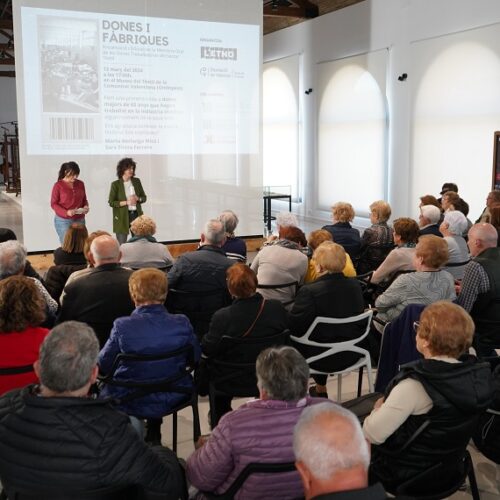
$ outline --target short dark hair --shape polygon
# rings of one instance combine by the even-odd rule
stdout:
[[[73,161],[63,163],[60,168],[58,175],[58,181],[64,179],[65,176],[69,174],[78,175],[80,174],[80,169],[77,163]]]
[[[132,167],[135,175],[136,163],[132,158],[127,157],[122,159],[118,162],[116,169],[116,173],[119,180],[123,177],[124,173],[128,168]]]
[[[285,239],[296,243],[302,247],[307,247],[307,240],[303,231],[299,228],[292,226],[288,226],[282,227],[280,226],[279,236],[281,239]]]
[[[418,239],[419,233],[419,227],[416,221],[410,218],[406,218],[402,217],[395,220],[393,225],[394,233],[400,236],[402,241],[406,243],[416,243]]]

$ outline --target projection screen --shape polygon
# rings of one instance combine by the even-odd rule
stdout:
[[[240,215],[239,235],[262,235],[262,194],[260,74],[261,60],[262,4],[260,0],[203,0],[107,1],[14,0],[14,12],[17,100],[19,121],[24,240],[29,251],[44,251],[58,246],[50,202],[51,191],[61,163],[75,160],[81,168],[80,178],[85,184],[90,210],[85,220],[89,231],[100,229],[112,232],[112,211],[108,204],[109,184],[116,179],[116,164],[122,157],[132,157],[137,163],[136,176],[140,178],[148,198],[142,209],[157,222],[157,239],[162,242],[198,239],[204,223],[228,207]]]

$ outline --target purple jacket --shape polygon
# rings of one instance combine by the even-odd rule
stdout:
[[[293,429],[304,407],[326,400],[307,396],[297,402],[291,402],[276,400],[254,400],[223,416],[207,442],[190,456],[187,462],[187,476],[190,483],[200,490],[214,492],[218,494],[223,493],[233,482],[246,465],[253,462],[268,463],[295,462],[292,443],[293,439]],[[291,499],[303,496],[303,487],[297,471],[278,474],[255,474],[250,476],[239,491],[235,499]]]

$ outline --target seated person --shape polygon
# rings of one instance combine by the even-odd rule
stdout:
[[[426,307],[416,325],[417,347],[424,358],[403,366],[400,372],[389,385],[384,397],[377,401],[371,414],[365,419],[363,427],[365,435],[372,444],[372,456],[370,472],[371,482],[380,481],[388,491],[393,492],[403,482],[414,477],[440,461],[450,466],[450,473],[455,472],[476,426],[479,416],[490,404],[492,393],[490,368],[487,363],[478,363],[476,358],[467,355],[474,334],[474,324],[471,318],[461,307],[449,302],[440,301]],[[403,453],[388,456],[384,451],[398,451],[427,418],[431,423]],[[437,479],[439,484],[429,480],[421,485],[428,495],[442,489],[447,477],[445,467]]]
[[[441,210],[437,207],[433,205],[424,205],[420,207],[420,212],[418,224],[419,226],[419,236],[427,235],[432,234],[436,236],[443,237],[439,229],[439,223],[442,219],[442,214]]]
[[[96,380],[99,343],[92,329],[83,323],[69,321],[54,328],[42,343],[39,360],[35,362],[35,371],[40,380],[40,386],[32,385],[9,392],[0,398],[0,456],[10,458],[0,460],[0,476],[3,487],[10,498],[14,498],[14,491],[34,492],[30,498],[52,498],[44,490],[61,493],[67,492],[67,498],[71,498],[71,492],[132,485],[142,487],[156,494],[163,494],[168,498],[179,498],[185,489],[181,470],[174,454],[166,448],[151,448],[141,440],[130,424],[128,417],[112,408],[108,400],[97,400],[89,396],[89,389]]]
[[[482,222],[491,223],[491,214],[490,212],[492,207],[500,204],[500,190],[496,189],[496,190],[491,191],[488,195],[486,199],[486,206],[480,216],[476,221],[476,223]]]
[[[358,230],[352,227],[350,223],[354,219],[355,215],[354,209],[350,203],[342,202],[337,202],[332,207],[332,215],[333,225],[326,225],[321,228],[327,230],[332,234],[333,240],[338,244],[344,247],[345,251],[353,258],[357,257],[361,246],[360,234]]]
[[[361,248],[360,257],[357,265],[357,269],[360,275],[376,269],[383,261],[394,245],[393,238],[393,229],[386,224],[391,215],[391,208],[389,204],[383,200],[379,200],[370,205],[370,220],[372,225],[364,230],[361,240]]]
[[[199,490],[220,493],[226,491],[248,463],[285,463],[294,461],[292,445],[293,429],[304,408],[322,401],[321,399],[313,399],[306,395],[309,376],[309,368],[303,357],[293,347],[277,347],[263,350],[257,358],[256,369],[260,399],[251,401],[224,416],[207,440],[200,438],[200,447],[188,458],[186,470],[188,481]],[[251,475],[242,486],[235,498],[249,500],[266,498],[293,499],[300,497],[303,493],[300,477],[297,471],[279,474]]]
[[[313,256],[320,277],[315,281],[303,286],[299,291],[289,316],[289,326],[292,336],[303,337],[317,316],[323,316],[335,318],[345,318],[361,314],[364,310],[364,304],[361,286],[358,280],[351,278],[346,278],[342,273],[346,260],[346,253],[340,245],[327,241],[319,245]],[[309,340],[325,343],[352,339],[362,334],[365,325],[339,325],[335,329],[335,339],[327,325],[319,325]],[[310,389],[310,395],[321,397],[328,397],[326,387],[327,375],[311,375],[317,384]],[[296,344],[297,348],[305,358],[321,353],[324,349],[317,347]],[[343,356],[342,361],[337,363],[335,368],[350,366],[356,359],[357,354]],[[326,358],[311,366],[319,370],[328,370],[332,368],[332,362]]]
[[[299,228],[291,226],[280,227],[279,240],[272,245],[264,246],[258,253],[251,264],[251,268],[257,275],[259,285],[277,285],[297,282],[300,286],[304,281],[307,270],[308,260],[302,249],[308,245],[304,234]],[[267,299],[277,299],[285,305],[291,304],[295,298],[296,286],[289,286],[280,288],[260,288],[260,293]]]
[[[54,250],[54,265],[86,265],[86,260],[83,252],[84,244],[88,236],[88,232],[86,226],[83,224],[74,223],[66,231],[62,246]]]
[[[45,320],[45,303],[40,293],[32,280],[23,276],[13,276],[0,281],[0,329],[0,368],[17,368],[26,367],[27,371],[20,373],[0,376],[0,395],[19,387],[38,382],[38,378],[33,370],[29,369],[38,358],[40,345],[48,333],[49,329],[38,326]]]
[[[410,304],[429,304],[441,300],[454,300],[456,297],[453,276],[448,272],[441,269],[449,259],[448,247],[444,239],[433,235],[428,235],[420,238],[416,248],[414,263],[416,271],[398,276],[387,290],[376,299],[375,306],[378,311],[377,317],[384,322],[389,322],[397,318],[404,308]],[[383,329],[379,323],[374,323],[378,330]]]
[[[192,344],[194,351],[194,361],[198,361],[200,354],[200,348],[190,323],[186,316],[169,314],[164,306],[168,290],[166,274],[159,269],[145,268],[132,273],[129,280],[130,295],[135,305],[135,309],[129,317],[122,317],[115,320],[109,338],[101,351],[98,361],[101,373],[108,374],[117,355],[121,353],[144,355],[166,353]],[[147,441],[159,442],[161,418],[187,397],[180,393],[160,392],[133,399],[117,407],[129,415],[149,418]],[[165,379],[176,374],[185,369],[187,362],[185,357],[180,356],[162,361],[140,362],[122,362],[113,376],[113,380],[143,382]],[[100,394],[102,398],[108,397],[119,398],[126,396],[132,391],[128,388],[104,384]],[[186,374],[185,378],[176,383],[181,387],[185,386],[192,387],[193,382],[190,375]]]
[[[225,210],[219,215],[219,220],[224,223],[225,227],[226,240],[221,248],[226,254],[227,258],[238,261],[246,262],[247,258],[247,253],[246,244],[244,240],[235,236],[235,231],[239,221],[238,216],[231,210]]]
[[[164,269],[172,265],[174,259],[165,245],[157,242],[153,235],[156,233],[156,224],[153,219],[145,215],[142,215],[135,219],[131,224],[130,228],[134,236],[120,246],[121,255],[120,262],[122,265],[133,268],[153,267],[157,268]]]
[[[467,229],[467,221],[465,216],[459,211],[449,211],[444,213],[444,219],[440,226],[440,230],[448,246],[449,257],[448,264],[463,263],[461,266],[450,266],[445,268],[454,278],[460,280],[463,278],[465,265],[469,259],[469,252],[467,244],[462,235]]]
[[[420,199],[419,208],[420,208],[427,205],[431,205],[435,206],[441,210],[441,203],[435,196],[431,195],[425,195],[418,198]]]
[[[393,237],[396,248],[391,251],[386,258],[374,272],[371,279],[371,283],[378,284],[384,281],[389,281],[398,271],[408,271],[414,270],[413,258],[415,253],[415,247],[418,240],[419,230],[418,225],[412,218],[399,218],[394,221],[394,230]]]
[[[443,212],[451,210],[458,210],[457,206],[459,203],[460,197],[457,192],[449,190],[443,193],[442,192],[441,205]]]
[[[307,273],[304,282],[309,283],[316,280],[319,276],[316,270],[316,265],[312,257],[313,253],[319,245],[325,241],[333,241],[333,238],[330,232],[324,229],[312,231],[309,235],[308,242],[309,252],[311,256],[309,259]],[[356,277],[356,271],[349,254],[346,253],[346,265],[342,271],[345,277]]]
[[[212,317],[208,333],[204,335],[201,342],[202,352],[206,357],[226,361],[246,363],[254,363],[258,353],[252,350],[251,346],[243,347],[235,353],[234,348],[227,352],[229,346],[220,340],[224,337],[241,338],[255,338],[272,337],[287,329],[287,317],[285,309],[279,300],[266,300],[261,294],[256,291],[257,283],[257,276],[246,264],[238,263],[233,265],[226,271],[228,290],[235,301],[229,306],[218,310]],[[224,414],[231,410],[231,397],[217,396],[216,401],[216,416],[216,421]]]
[[[303,483],[306,500],[317,499],[360,499],[383,500],[387,498],[383,488],[379,483],[368,487],[368,469],[370,461],[370,450],[357,417],[350,411],[338,405],[325,402],[305,409],[295,427],[293,444],[296,460],[295,464]]]

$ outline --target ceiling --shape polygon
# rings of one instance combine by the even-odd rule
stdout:
[[[264,34],[268,34],[322,15],[360,2],[365,0],[263,0],[263,9],[264,13],[263,24],[263,30]],[[14,39],[12,15],[12,0],[0,0],[0,77],[14,77],[15,73],[14,69],[8,66],[14,66],[15,61],[14,56]]]

